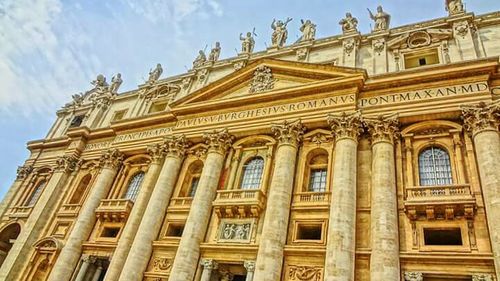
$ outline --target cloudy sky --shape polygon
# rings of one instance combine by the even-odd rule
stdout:
[[[360,20],[360,29],[364,34],[370,31],[370,22],[366,8],[374,10],[379,3],[392,15],[392,27],[445,16],[444,0],[381,0],[377,1],[355,0],[310,0],[306,1],[276,0],[85,0],[78,1],[64,0],[0,0],[0,160],[0,197],[9,188],[15,176],[17,166],[22,164],[29,154],[25,147],[27,141],[43,138],[55,119],[56,110],[69,101],[72,94],[90,89],[89,83],[97,74],[102,73],[109,78],[120,71],[124,80],[121,90],[130,90],[143,81],[149,69],[160,61],[164,67],[164,76],[182,73],[195,57],[199,49],[209,48],[216,41],[220,41],[222,46],[221,58],[232,57],[240,46],[238,37],[240,33],[256,29],[256,50],[263,50],[270,40],[272,18],[283,19],[290,16],[294,19],[289,25],[289,42],[295,41],[299,34],[298,30],[300,19],[310,19],[318,25],[317,37],[324,37],[340,33],[338,22],[348,10]],[[470,0],[466,3],[468,11],[480,14],[500,10],[500,0]]]

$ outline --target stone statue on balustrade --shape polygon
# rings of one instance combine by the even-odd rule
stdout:
[[[373,30],[373,31],[377,32],[378,31],[383,31],[388,29],[390,24],[390,15],[384,12],[382,6],[378,6],[377,8],[377,12],[378,13],[374,14],[368,8],[368,10],[370,17],[375,23]]]
[[[119,88],[123,81],[121,77],[121,73],[117,73],[113,78],[112,76],[111,84],[109,87],[109,91],[113,94],[117,94]]]
[[[197,68],[203,65],[207,60],[205,53],[203,50],[200,50],[198,54],[198,55],[193,62],[193,68]]]
[[[208,58],[208,61],[213,62],[217,61],[219,58],[221,51],[220,42],[216,42],[215,45],[215,46],[211,51]]]
[[[292,18],[287,18],[285,22],[284,22],[280,20],[276,21],[276,19],[273,19],[273,21],[271,25],[271,28],[275,31],[273,31],[271,40],[272,42],[272,47],[283,47],[285,44],[288,36],[287,25],[291,20],[292,22]]]
[[[255,32],[255,28],[252,32],[247,32],[245,37],[242,36],[244,35],[240,33],[240,40],[242,45],[241,52],[244,54],[248,54],[252,53],[255,45],[255,41],[253,36],[252,35],[256,36]]]
[[[300,37],[298,41],[300,42],[307,41],[311,41],[315,39],[316,29],[316,25],[309,20],[304,21],[302,18],[301,20],[302,26],[301,24],[300,31],[302,32],[302,36]]]
[[[343,32],[344,34],[349,33],[357,32],[358,30],[357,31],[358,20],[349,13],[346,13],[346,17],[339,22],[339,23],[342,27]]]
[[[462,1],[463,0],[445,0],[446,8],[447,12],[448,11],[450,16],[453,15],[460,14],[464,12],[465,12],[464,5]]]
[[[96,79],[91,82],[91,83],[94,87],[95,92],[102,93],[106,92],[106,89],[107,91],[109,85],[108,84],[104,75],[100,74],[98,75],[97,75]]]
[[[149,77],[147,82],[150,84],[155,84],[153,83],[157,82],[161,75],[163,71],[162,67],[160,63],[158,63],[155,69],[151,69],[149,72]]]

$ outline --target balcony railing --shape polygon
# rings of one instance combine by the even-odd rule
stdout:
[[[16,206],[12,208],[10,214],[9,212],[9,217],[12,218],[27,218],[30,214],[33,208],[33,206]]]
[[[60,216],[77,216],[81,208],[81,205],[79,204],[65,204],[61,206],[61,207],[58,214]]]
[[[263,210],[265,203],[265,194],[259,189],[240,189],[236,190],[221,190],[217,191],[217,195],[213,204],[215,211],[219,217],[256,217]]]
[[[128,199],[103,199],[100,204],[96,211],[96,215],[98,219],[108,221],[123,221],[127,219],[133,206],[133,202]]]
[[[331,192],[298,192],[294,193],[292,207],[297,209],[304,208],[319,208],[321,209],[328,208],[330,200]]]
[[[193,199],[193,197],[175,197],[171,199],[171,200],[169,208],[169,211],[187,211],[190,209]]]
[[[476,203],[476,201],[469,185],[445,185],[441,186],[426,186],[410,187],[406,188],[406,198],[404,203],[408,215],[411,219],[415,219],[420,215],[425,215],[428,219],[432,219],[439,217],[450,219],[456,216],[464,216],[468,217],[473,216]]]

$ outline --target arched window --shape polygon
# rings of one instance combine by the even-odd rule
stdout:
[[[145,175],[145,173],[141,171],[137,173],[133,176],[129,182],[126,193],[124,194],[123,198],[128,199],[134,202],[139,192],[140,188],[141,185]]]
[[[264,164],[264,160],[260,157],[255,157],[246,162],[246,163],[243,167],[243,174],[240,186],[240,189],[256,189],[260,188],[260,185],[263,172]]]
[[[452,184],[452,178],[451,169],[450,158],[447,152],[443,149],[438,147],[432,146],[422,151],[419,156],[419,170],[420,184],[421,186],[442,185]]]
[[[29,198],[26,202],[25,206],[34,206],[36,203],[41,194],[46,183],[46,182],[47,181],[43,180],[39,182],[31,194]]]
[[[203,162],[198,160],[190,164],[186,174],[183,187],[180,196],[193,197],[194,197],[197,189],[203,167]]]
[[[14,223],[10,225],[9,225],[3,229],[0,233],[0,266],[1,266],[12,247],[15,240],[19,236],[21,229],[20,225],[18,223]]]
[[[69,204],[79,204],[91,180],[92,176],[89,174],[87,174],[87,175],[83,177],[75,190],[69,202]]]
[[[325,192],[326,190],[327,176],[328,156],[325,151],[317,155],[310,160],[308,164],[309,168],[309,173],[308,192]]]

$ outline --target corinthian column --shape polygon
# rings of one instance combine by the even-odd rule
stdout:
[[[364,121],[372,140],[372,156],[371,201],[371,246],[370,269],[370,281],[376,281],[399,280],[400,276],[398,219],[397,199],[394,146],[395,137],[398,135],[398,121],[396,116],[382,117],[375,119],[365,119]]]
[[[18,191],[28,177],[32,172],[33,170],[33,166],[29,165],[25,165],[23,166],[19,166],[17,170],[17,176],[15,181],[5,195],[3,199],[0,204],[0,217],[2,217],[5,213],[5,211],[9,208],[12,201],[18,192]]]
[[[327,239],[324,272],[324,281],[354,281],[355,257],[356,202],[356,184],[357,152],[358,136],[362,132],[361,115],[357,112],[349,115],[343,114],[339,116],[329,115],[328,121],[335,139],[335,158],[333,162],[333,172],[332,191]]]
[[[500,120],[500,101],[488,105],[484,103],[471,107],[463,107],[462,112],[465,128],[472,136],[474,143],[483,196],[488,220],[488,226],[490,234],[491,243],[496,271],[496,279],[500,281],[500,231],[498,227],[500,223],[500,137],[498,131]]]
[[[254,280],[265,281],[276,281],[280,280],[283,261],[283,252],[286,241],[286,237],[290,210],[291,198],[297,153],[298,147],[305,129],[299,120],[292,122],[285,122],[278,124],[273,124],[271,128],[275,136],[278,141],[278,145],[275,157],[275,165],[269,190],[266,211],[255,268]]]
[[[151,162],[143,182],[141,185],[139,193],[135,201],[131,212],[128,218],[113,255],[104,280],[109,281],[118,280],[124,264],[127,258],[131,246],[134,240],[138,228],[150,199],[151,194],[154,187],[162,166],[164,151],[161,144],[160,144],[147,147],[147,151],[151,158]]]
[[[16,280],[22,270],[24,264],[28,261],[26,257],[28,257],[33,245],[40,237],[41,233],[55,208],[71,173],[76,170],[78,160],[75,156],[69,155],[64,155],[56,161],[56,166],[50,179],[44,188],[37,202],[33,208],[20,233],[4,261],[0,269],[0,280]]]
[[[68,238],[52,270],[48,280],[51,281],[64,281],[70,279],[73,271],[77,264],[80,258],[82,249],[82,244],[89,236],[95,224],[96,219],[95,210],[98,206],[100,202],[108,193],[118,170],[121,165],[123,158],[123,154],[116,149],[112,149],[105,152],[100,159],[101,171],[97,177],[94,185],[91,189],[87,198],[83,204],[78,217]]]
[[[172,136],[166,138],[162,147],[166,156],[162,168],[152,192],[150,199],[143,216],[125,262],[122,268],[126,268],[126,270],[121,272],[120,278],[112,279],[107,280],[138,281],[143,279],[143,274],[148,264],[152,251],[152,243],[158,236],[168,205],[175,186],[180,168],[188,145],[184,136]]]
[[[211,213],[212,202],[215,196],[218,183],[222,169],[226,151],[232,143],[233,137],[225,130],[204,134],[203,138],[208,146],[208,150],[207,155],[202,172],[186,223],[171,270],[169,281],[180,281],[193,280],[196,269],[198,266],[198,261],[200,254],[200,245],[206,233]]]

